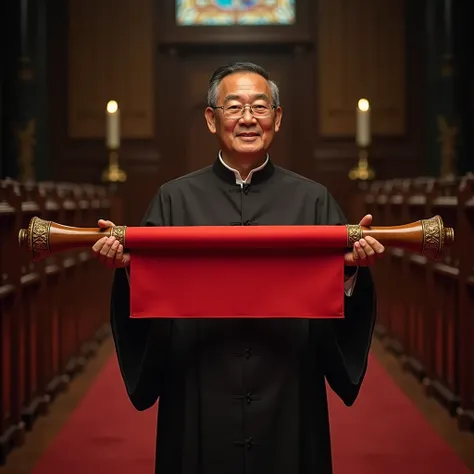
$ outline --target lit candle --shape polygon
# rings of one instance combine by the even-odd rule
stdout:
[[[106,145],[108,149],[118,149],[120,145],[120,112],[116,101],[112,100],[107,103],[106,112]]]
[[[357,112],[357,123],[356,142],[359,147],[367,147],[370,143],[371,139],[370,132],[370,105],[367,99],[362,98],[358,101]]]

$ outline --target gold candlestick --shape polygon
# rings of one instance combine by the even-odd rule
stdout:
[[[363,181],[370,180],[374,179],[375,173],[373,169],[369,167],[368,160],[368,150],[361,148],[358,154],[358,163],[355,167],[350,170],[349,175],[350,180],[359,180]]]
[[[103,171],[102,176],[102,180],[105,182],[112,183],[125,182],[127,178],[126,172],[121,169],[118,162],[118,149],[110,149],[109,152],[109,164],[107,168]]]

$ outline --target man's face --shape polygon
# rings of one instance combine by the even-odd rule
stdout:
[[[243,162],[251,162],[264,156],[272,143],[275,133],[279,131],[282,113],[281,107],[275,109],[271,107],[273,103],[271,92],[268,82],[261,76],[254,73],[242,72],[226,76],[219,85],[217,106],[223,106],[226,110],[207,108],[205,115],[209,130],[217,135],[218,140],[224,154]],[[242,115],[235,116],[231,111],[240,105],[247,106],[244,110]],[[264,107],[269,107],[269,115],[264,117],[259,116]],[[254,105],[256,113],[252,113],[248,105]]]

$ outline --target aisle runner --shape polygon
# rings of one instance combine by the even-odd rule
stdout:
[[[345,407],[331,392],[330,405],[332,410],[331,425],[333,440],[333,456],[334,474],[472,474],[451,449],[431,427],[426,420],[390,377],[373,356],[369,364],[368,374],[356,404],[352,408]]]
[[[367,378],[359,399],[354,407],[347,408],[331,394],[334,474],[449,474],[469,474],[470,472],[434,431],[376,361],[372,357]],[[126,396],[114,356],[106,366],[83,400],[35,468],[32,474],[103,474],[109,472],[116,474],[152,474],[154,462],[155,423],[156,409],[138,413],[131,406]]]
[[[156,429],[156,408],[141,413],[136,411],[128,400],[120,375],[115,356],[110,359],[70,418],[32,472],[34,474],[154,474],[155,435]]]

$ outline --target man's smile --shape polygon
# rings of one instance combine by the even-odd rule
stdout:
[[[253,141],[256,139],[260,136],[260,134],[256,132],[243,132],[238,134],[237,133],[237,137],[245,141]]]

